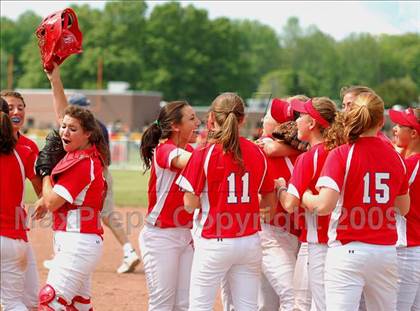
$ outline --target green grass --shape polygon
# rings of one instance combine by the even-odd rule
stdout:
[[[142,171],[138,170],[134,171],[130,170],[111,170],[113,180],[115,206],[126,206],[147,207],[147,189],[149,174],[148,172],[143,175]],[[27,181],[25,189],[25,202],[30,204],[36,201],[36,197],[30,182]]]

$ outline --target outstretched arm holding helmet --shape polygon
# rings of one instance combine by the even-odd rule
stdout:
[[[51,72],[45,71],[48,78],[50,82],[53,93],[53,104],[56,115],[56,120],[60,125],[64,115],[64,111],[68,105],[68,102],[64,92],[64,87],[61,78],[60,69],[58,65],[54,63],[54,67]]]

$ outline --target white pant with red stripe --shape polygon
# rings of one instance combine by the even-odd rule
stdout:
[[[262,248],[262,265],[263,279],[261,283],[264,287],[260,289],[259,300],[259,311],[280,310],[292,310],[294,306],[294,296],[293,279],[296,262],[296,258],[299,247],[297,237],[277,227],[266,224],[263,224],[260,232],[260,236]],[[272,290],[267,289],[268,284],[272,286]]]
[[[256,311],[258,303],[258,290],[260,279],[262,254],[260,240],[258,233],[249,236],[236,238],[211,239],[199,238],[195,238],[195,250],[191,275],[190,300],[189,311],[212,311],[213,307],[218,290],[225,276],[229,285],[235,310],[242,311]]]
[[[405,247],[397,248],[399,279],[398,277],[397,308],[398,311],[416,311],[420,310],[420,246],[415,247]]]
[[[69,305],[75,296],[80,296],[84,298],[91,298],[91,276],[96,266],[102,255],[103,242],[100,236],[93,234],[88,234],[72,232],[54,231],[54,258],[53,258],[46,283],[53,287],[57,296],[64,298]],[[88,310],[91,304],[83,306],[83,310]]]
[[[397,266],[397,256],[395,246],[389,246],[369,244],[358,242],[352,242],[345,245],[329,248],[326,259],[325,270],[326,303],[328,311],[355,311],[359,310],[359,302],[363,290],[367,310],[395,311],[397,298],[397,281],[398,277]]]
[[[1,284],[0,289],[0,300],[1,310],[7,311],[14,310],[12,311],[28,310],[24,302],[24,287],[25,273],[27,269],[27,253],[29,245],[28,243],[22,240],[7,238],[9,237],[0,236],[0,244],[1,250],[0,255],[1,259],[0,270],[1,274],[0,275]]]
[[[189,298],[189,289],[193,250],[192,238],[190,230],[185,228],[159,228],[145,223],[139,237],[139,241],[149,295],[149,311],[183,311],[188,310]]]
[[[328,246],[325,244],[308,243],[308,268],[309,286],[311,291],[312,297],[312,302],[316,308],[313,310],[321,311],[326,311],[325,294],[324,278],[325,268],[325,259],[327,254]]]

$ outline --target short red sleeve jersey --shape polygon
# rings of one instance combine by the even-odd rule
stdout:
[[[27,146],[23,145],[17,145],[11,154],[1,154],[0,159],[0,235],[15,239],[21,239],[27,241],[26,214],[24,207],[24,196],[25,178],[32,179],[35,175],[34,166],[36,158],[36,154]]]
[[[37,156],[39,154],[39,150],[35,142],[27,137],[23,135],[20,133],[18,133],[18,139],[17,144],[20,145],[24,145],[28,146]]]
[[[292,176],[289,183],[287,192],[300,200],[307,189],[311,190],[313,193],[317,194],[318,192],[315,186],[329,152],[325,148],[324,144],[320,143],[320,144],[315,145],[308,151],[302,154],[297,158]],[[305,224],[300,223],[299,226],[301,230],[300,242],[321,243],[327,243],[328,239],[327,233],[328,231],[329,216],[318,216],[305,210]]]
[[[220,144],[211,144],[203,148],[194,151],[189,162],[176,183],[186,191],[191,192],[200,197],[201,207],[201,213],[198,225],[195,229],[203,238],[233,238],[251,235],[260,230],[259,203],[258,193],[271,193],[274,189],[274,181],[272,175],[268,171],[267,161],[263,153],[258,146],[244,138],[240,138],[240,148],[242,153],[243,163],[243,168],[234,159],[232,153],[224,153]]]
[[[294,168],[294,164],[296,160],[297,156],[285,157],[267,157],[268,168],[271,173],[273,178],[276,179],[282,177],[288,182],[290,178]],[[285,211],[280,202],[278,202],[274,216],[271,220],[269,224],[273,226],[279,227],[295,235],[299,235],[299,233],[293,222],[294,216],[293,214],[290,214]],[[268,137],[261,137],[260,139],[265,142],[272,142],[274,138]]]
[[[180,170],[171,166],[172,160],[183,153],[188,152],[192,152],[193,148],[189,145],[185,149],[177,147],[171,139],[158,145],[155,150],[148,187],[148,213],[145,220],[150,224],[161,228],[182,227],[192,228],[192,215],[185,211],[183,200],[183,193],[175,183],[180,173]]]
[[[405,159],[407,170],[407,174],[409,179],[410,209],[408,213],[404,217],[398,216],[397,221],[398,241],[396,246],[406,246],[411,247],[416,246],[420,246],[420,173],[419,175],[420,167],[420,154],[415,154]]]
[[[57,165],[52,172],[51,178],[53,186],[53,191],[66,200],[65,204],[53,212],[53,230],[61,231],[87,233],[92,233],[102,235],[103,231],[100,219],[100,212],[103,206],[103,202],[106,185],[103,175],[103,167],[98,155],[95,147],[79,152],[83,153],[82,158],[73,165],[60,172],[60,167],[65,167],[67,162],[72,161],[69,159],[79,151],[68,153]]]
[[[390,146],[377,137],[360,137],[356,143],[343,145],[330,152],[321,175],[317,183],[317,187],[327,187],[335,190],[340,193],[340,199],[331,215],[328,235],[329,239],[328,243],[332,246],[357,241],[373,244],[392,245],[397,241],[397,235],[395,223],[394,202],[396,196],[405,194],[408,190],[408,182],[404,162],[397,152]]]

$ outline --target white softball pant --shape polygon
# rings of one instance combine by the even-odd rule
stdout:
[[[262,248],[262,266],[263,278],[261,283],[265,288],[260,288],[259,301],[259,311],[278,311],[280,306],[280,311],[292,310],[294,306],[294,296],[293,279],[296,263],[296,258],[299,246],[297,237],[282,229],[271,225],[263,224],[262,231],[259,232]],[[266,279],[273,290],[268,290]],[[277,303],[273,304],[274,300]]]
[[[0,236],[0,245],[1,249],[0,256],[1,261],[0,268],[1,273],[0,299],[1,310],[8,311],[23,311],[28,310],[24,303],[24,287],[25,273],[27,269],[27,253],[29,244],[22,240],[7,238],[9,237]]]
[[[24,282],[24,303],[29,310],[33,309],[37,310],[38,308],[39,279],[38,270],[34,253],[33,249],[30,243],[28,243],[27,256],[27,268],[25,273]]]
[[[325,270],[326,303],[328,311],[355,311],[359,310],[359,302],[363,290],[367,310],[395,311],[397,298],[397,281],[398,277],[397,264],[397,255],[395,246],[388,246],[369,244],[358,242],[352,242],[345,245],[329,248],[326,259]]]
[[[75,296],[81,296],[84,298],[91,298],[91,276],[96,266],[102,255],[103,241],[98,235],[72,232],[54,231],[54,254],[46,283],[55,289],[56,295],[60,296],[70,303]],[[83,308],[89,309],[91,305],[84,305]]]
[[[295,303],[294,310],[301,311],[310,311],[312,303],[312,297],[311,292],[309,288],[309,273],[308,264],[309,266],[308,257],[308,243],[305,242],[300,244],[299,252],[298,252],[294,274],[293,279],[293,283],[295,298]]]
[[[397,248],[398,262],[398,268],[399,276],[398,280],[397,303],[397,311],[420,311],[420,246],[417,247],[407,247]]]
[[[193,252],[192,237],[189,229],[181,228],[166,228],[164,229],[147,224],[144,225],[139,237],[139,241],[149,295],[149,311],[183,311],[188,310],[189,298],[189,287]]]
[[[312,301],[315,307],[315,311],[326,311],[325,294],[324,278],[325,268],[325,260],[327,253],[328,247],[326,244],[322,244],[308,243],[308,252],[309,286],[311,291],[312,297]]]
[[[198,238],[194,239],[196,243],[191,275],[190,300],[189,311],[212,311],[217,292],[224,277],[225,277],[229,285],[235,310],[242,311],[256,311],[258,302],[258,290],[260,279],[262,254],[260,240],[258,233],[250,236],[235,238],[212,239]]]

